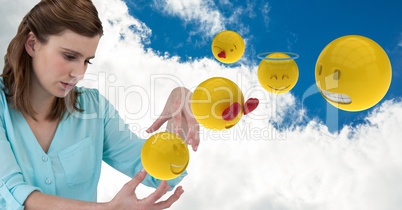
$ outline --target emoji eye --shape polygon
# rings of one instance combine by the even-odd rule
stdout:
[[[235,50],[231,49],[230,52],[233,52]]]
[[[178,154],[179,156],[179,148],[175,145],[173,145],[173,150],[177,156]]]
[[[320,65],[319,70],[318,74],[319,72],[319,77],[322,73],[322,65]]]
[[[285,78],[289,79],[289,76],[286,74],[285,73],[282,77],[282,80]]]
[[[277,76],[278,75],[274,74],[272,75],[271,75],[270,79],[275,78],[277,81]]]
[[[340,75],[340,71],[341,70],[337,69],[334,71],[333,78],[335,80],[339,80]]]

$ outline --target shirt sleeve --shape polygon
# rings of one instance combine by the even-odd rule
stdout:
[[[25,182],[20,168],[17,162],[15,157],[11,146],[6,136],[6,129],[4,122],[4,100],[0,100],[0,141],[0,209],[23,209],[23,205],[25,201],[29,194],[36,190],[40,191],[40,189],[33,186],[29,185]]]
[[[141,149],[146,140],[141,139],[128,128],[128,126],[119,115],[117,111],[108,100],[99,94],[99,103],[104,105],[104,132],[105,132],[103,160],[108,164],[119,171],[131,177],[135,176],[143,167],[141,161]],[[161,180],[154,178],[148,174],[143,183],[146,186],[157,188],[159,185]],[[168,185],[173,189],[187,174],[186,170],[178,177],[168,181]]]

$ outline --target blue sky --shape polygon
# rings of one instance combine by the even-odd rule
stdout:
[[[257,65],[260,61],[257,57],[257,53],[278,51],[299,53],[300,57],[296,61],[298,65],[300,76],[297,84],[291,91],[300,103],[306,90],[315,83],[314,74],[315,63],[322,49],[333,40],[341,36],[354,34],[365,36],[372,39],[382,46],[389,56],[393,70],[393,81],[387,94],[384,99],[400,98],[402,94],[402,84],[395,81],[401,80],[402,63],[399,59],[402,55],[402,19],[400,15],[401,3],[394,1],[365,1],[361,0],[321,1],[317,0],[305,2],[301,1],[274,1],[249,0],[245,1],[207,1],[208,7],[219,12],[222,19],[223,28],[238,31],[246,41],[246,51],[241,62],[246,65]],[[168,52],[171,56],[179,56],[182,62],[205,57],[213,58],[210,47],[213,37],[211,33],[211,24],[189,18],[185,20],[180,15],[167,12],[163,8],[168,4],[162,1],[138,1],[126,0],[131,15],[139,19],[153,30],[146,46],[162,53]],[[327,122],[331,131],[336,132],[344,125],[362,123],[370,110],[355,112],[349,112],[338,110],[327,103],[318,93],[304,100],[303,105],[308,111],[308,119],[316,117],[325,122],[328,105],[331,112],[338,112],[338,122]],[[281,126],[288,126],[286,119]],[[240,64],[231,64],[227,67],[235,66]]]

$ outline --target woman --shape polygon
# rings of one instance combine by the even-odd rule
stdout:
[[[178,200],[183,191],[182,187],[177,187],[173,194],[165,201],[158,202],[159,198],[172,188],[182,179],[183,175],[174,180],[160,182],[145,173],[141,166],[140,153],[144,141],[133,136],[127,128],[118,128],[123,122],[114,108],[97,90],[74,86],[82,79],[90,60],[94,58],[96,49],[103,32],[102,25],[96,9],[90,0],[41,0],[23,19],[14,38],[9,45],[5,59],[5,64],[0,83],[0,161],[0,209],[159,209],[165,209]],[[147,131],[152,133],[167,121],[170,130],[182,135],[195,151],[199,145],[198,126],[189,110],[189,99],[191,92],[184,88],[177,88],[172,91],[162,114]],[[123,187],[113,200],[107,203],[96,203],[97,186],[99,179],[102,160],[123,173],[134,178]],[[135,189],[141,182],[146,185],[156,187],[155,192],[141,200],[136,198]]]

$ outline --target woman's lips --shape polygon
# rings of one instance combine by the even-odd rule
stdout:
[[[74,88],[75,84],[61,82],[61,83],[64,88],[64,89],[68,90],[72,90]]]

